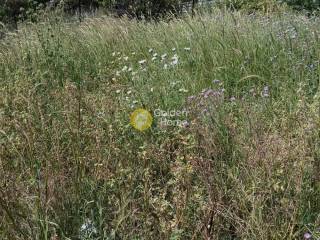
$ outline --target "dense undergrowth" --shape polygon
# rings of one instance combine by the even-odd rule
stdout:
[[[34,25],[28,24],[16,33],[9,34],[0,44],[0,239],[229,239],[302,239],[310,234],[315,239],[319,238],[320,216],[320,122],[319,111],[320,42],[319,19],[288,13],[269,15],[245,15],[217,10],[210,14],[202,14],[192,18],[186,17],[168,22],[155,23],[122,19],[98,18],[87,19],[81,23],[63,23],[56,19]],[[129,123],[130,114],[137,108],[144,108],[152,112],[158,109],[165,111],[186,111],[187,115],[177,117],[187,122],[180,126],[167,126],[155,115],[151,129],[142,132],[136,131]],[[176,121],[177,116],[171,116],[169,120]]]

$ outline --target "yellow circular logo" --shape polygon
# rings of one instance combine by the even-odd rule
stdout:
[[[144,109],[137,109],[131,114],[130,118],[130,122],[132,126],[136,129],[140,131],[143,131],[151,127],[153,119],[151,113],[148,111]]]

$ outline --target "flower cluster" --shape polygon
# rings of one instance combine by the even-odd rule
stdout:
[[[224,89],[220,89],[216,90],[209,88],[211,89],[204,89],[197,95],[193,95],[188,97],[187,100],[188,107],[190,108],[190,112],[194,113],[197,115],[209,114],[210,113],[220,105],[224,102]]]

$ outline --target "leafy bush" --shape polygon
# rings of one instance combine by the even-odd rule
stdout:
[[[188,1],[184,0],[141,0],[137,1],[129,0],[66,0],[59,0],[52,1],[46,0],[38,0],[34,1],[30,0],[0,0],[0,21],[5,22],[12,22],[16,24],[19,19],[24,19],[34,13],[39,8],[43,9],[47,5],[52,9],[62,5],[65,11],[73,14],[79,11],[80,9],[84,11],[91,11],[100,8],[114,11],[120,15],[127,14],[137,17],[143,16],[149,18],[157,18],[163,16],[169,12],[176,13],[180,12],[181,8],[181,3]]]
[[[287,5],[292,7],[297,10],[304,10],[313,11],[319,9],[320,5],[320,1],[310,0],[282,0],[284,1],[278,0],[223,0],[219,3],[225,5],[229,8],[237,10],[243,9],[251,11],[255,11],[259,10],[270,12],[278,9],[283,5]]]
[[[28,16],[32,20],[36,19],[37,14],[36,14],[38,10],[43,9],[47,0],[40,0],[36,1],[26,0],[0,0],[1,5],[0,10],[0,22],[8,23],[14,25],[15,29],[17,27],[17,23],[19,20],[23,20],[27,18]]]
[[[228,8],[236,10],[240,10],[257,11],[271,12],[277,10],[282,5],[276,0],[224,0],[226,1],[222,1],[222,4],[226,5]]]
[[[320,7],[320,1],[318,0],[285,0],[285,1],[288,5],[292,6],[297,9],[299,10],[304,9],[313,11],[314,10],[318,10]]]

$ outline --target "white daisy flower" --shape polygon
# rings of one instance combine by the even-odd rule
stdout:
[[[179,58],[176,54],[172,57],[172,60],[171,65],[173,65],[173,66],[178,64]]]
[[[137,63],[141,64],[141,65],[146,63],[147,62],[144,58],[143,60],[141,60]]]

